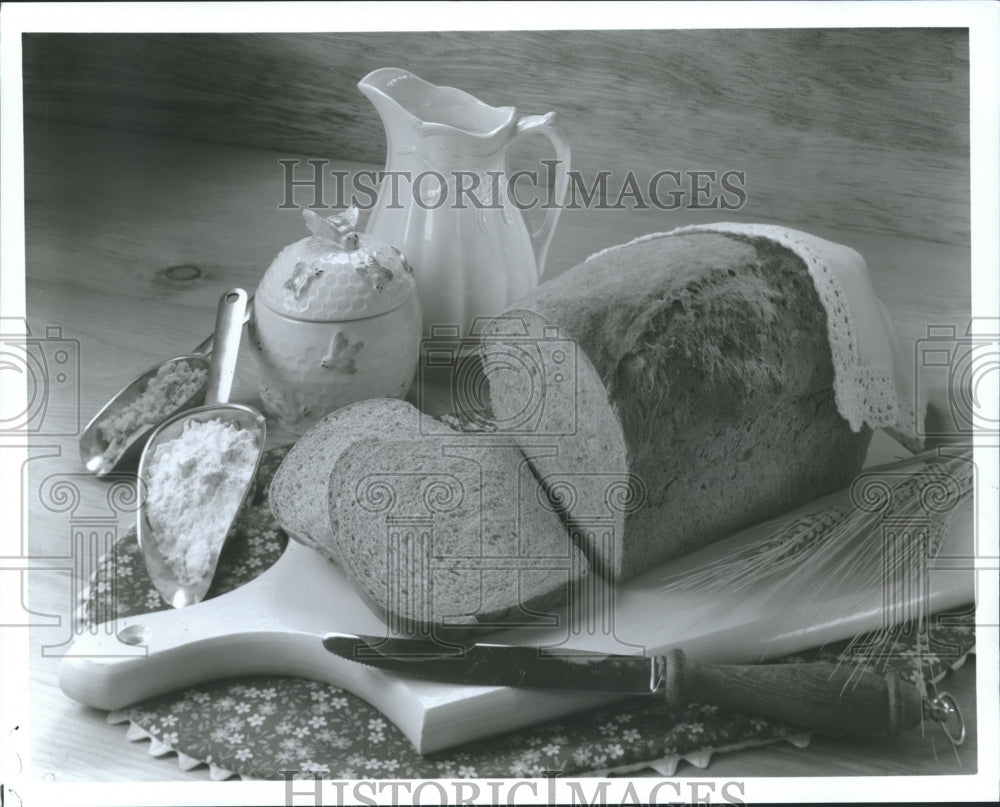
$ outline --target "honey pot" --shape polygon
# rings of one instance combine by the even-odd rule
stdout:
[[[419,355],[422,319],[412,271],[404,256],[395,248],[373,236],[357,233],[357,210],[353,209],[325,218],[308,209],[302,211],[312,235],[285,247],[275,258],[258,285],[249,331],[259,392],[265,409],[284,428],[300,435],[326,413],[361,399],[381,397],[405,398],[413,380]]]

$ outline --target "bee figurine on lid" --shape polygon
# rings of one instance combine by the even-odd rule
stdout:
[[[353,208],[325,219],[308,208],[302,211],[312,235],[283,248],[265,273],[257,289],[249,330],[259,391],[265,409],[284,428],[301,435],[323,415],[355,401],[379,397],[404,398],[412,383],[419,355],[422,320],[412,270],[398,249],[357,231],[357,208]]]

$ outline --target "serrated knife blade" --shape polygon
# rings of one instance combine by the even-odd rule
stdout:
[[[330,633],[323,638],[325,649],[339,656],[368,665],[424,679],[485,686],[506,686],[530,688],[618,692],[624,694],[652,694],[659,687],[658,657],[617,656],[485,643],[451,644],[419,639],[387,638]]]

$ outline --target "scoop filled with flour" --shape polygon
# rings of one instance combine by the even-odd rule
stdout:
[[[259,451],[256,433],[220,419],[202,421],[188,419],[181,434],[157,445],[151,457],[144,477],[146,485],[145,513],[156,548],[178,583],[185,586],[197,586],[213,573],[229,528],[238,511],[256,467]]]

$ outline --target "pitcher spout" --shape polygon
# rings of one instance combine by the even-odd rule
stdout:
[[[465,92],[452,87],[434,85],[401,68],[388,67],[374,70],[359,81],[358,88],[374,105],[387,129],[404,121],[424,136],[439,133],[460,133],[471,137],[484,139],[509,134],[517,114],[515,107],[493,107]]]
[[[370,99],[378,96],[385,96],[391,99],[394,94],[394,86],[399,82],[418,78],[410,72],[399,68],[389,67],[373,70],[358,82],[358,89]]]

